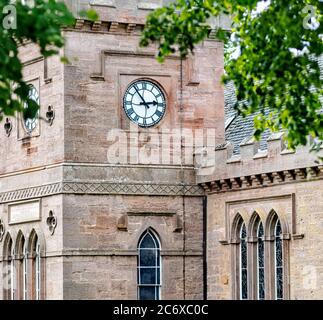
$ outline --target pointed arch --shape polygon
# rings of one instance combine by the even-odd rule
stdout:
[[[139,248],[141,244],[143,239],[147,236],[147,234],[152,237],[155,242],[156,242],[156,247],[157,245],[160,250],[161,246],[161,243],[160,238],[158,234],[152,227],[148,227],[141,235],[138,242],[138,248]]]
[[[6,236],[5,237],[3,249],[3,255],[4,259],[3,264],[3,272],[4,294],[4,298],[7,300],[14,300],[16,296],[16,284],[15,271],[16,273],[15,266],[15,247],[11,233],[7,232]]]
[[[8,260],[12,253],[13,243],[12,237],[10,233],[11,232],[7,232],[4,240],[3,251],[3,256],[4,260]]]
[[[265,224],[265,235],[272,238],[274,237],[274,233],[275,227],[277,220],[279,220],[281,225],[282,233],[284,235],[288,235],[289,233],[288,223],[287,222],[283,216],[278,214],[274,209],[271,209],[267,217]]]
[[[262,214],[259,214],[258,210],[255,210],[252,214],[249,220],[248,227],[248,236],[253,238],[257,238],[257,231],[258,229],[260,221],[264,227],[265,224],[265,220],[263,218]]]
[[[30,262],[30,274],[31,278],[30,285],[30,291],[31,299],[36,300],[40,300],[42,292],[41,287],[41,282],[42,284],[41,277],[42,274],[41,269],[41,242],[38,233],[33,228],[29,236],[28,243],[28,248],[29,256],[31,257]]]
[[[34,228],[32,230],[29,235],[28,240],[28,247],[27,245],[28,251],[31,256],[32,257],[35,251],[36,245],[39,240],[39,238],[37,233]]]
[[[138,298],[141,300],[160,300],[161,274],[161,257],[160,252],[161,246],[159,237],[157,233],[150,227],[144,231],[139,239],[137,247],[138,251],[137,271],[138,293]]]
[[[266,231],[269,236],[271,243],[271,251],[270,268],[273,275],[272,282],[272,298],[278,300],[284,299],[287,295],[286,290],[287,292],[285,277],[287,269],[286,268],[287,261],[288,243],[284,241],[284,240],[288,234],[288,225],[283,216],[279,215],[276,211],[272,209],[269,214],[266,223]]]
[[[17,255],[19,259],[23,254],[25,243],[25,237],[22,231],[20,230],[19,230],[16,238],[15,249]]]
[[[240,255],[240,300],[244,300],[248,299],[249,295],[248,284],[248,276],[249,278],[248,271],[248,239],[247,228],[245,223],[241,217],[240,225],[239,234],[240,245],[239,243]]]
[[[257,240],[256,253],[256,258],[257,262],[256,263],[257,269],[256,276],[257,292],[257,296],[256,296],[258,300],[264,300],[265,298],[265,252],[264,233],[264,229],[263,224],[260,218],[260,216],[258,220],[257,218],[257,223],[255,224],[255,228]]]
[[[16,258],[15,265],[16,287],[17,295],[16,293],[16,298],[20,300],[24,300],[28,299],[28,244],[22,231],[19,230],[17,235],[15,247]]]
[[[240,242],[240,234],[241,226],[244,222],[246,225],[246,223],[239,211],[235,216],[232,223],[231,230],[231,237],[233,242],[238,243]]]

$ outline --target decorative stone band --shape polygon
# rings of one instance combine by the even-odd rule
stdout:
[[[22,200],[26,200],[59,194],[74,194],[117,195],[146,195],[175,196],[179,195],[192,196],[204,196],[204,191],[202,187],[197,185],[184,185],[158,184],[134,184],[136,183],[123,184],[108,182],[88,183],[80,182],[59,182],[56,183],[17,190],[0,193],[0,203],[5,203]]]

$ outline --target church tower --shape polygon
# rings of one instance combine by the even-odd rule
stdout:
[[[64,30],[66,44],[60,55],[68,57],[68,64],[62,64],[59,57],[44,59],[35,45],[29,44],[21,49],[25,79],[31,86],[31,96],[40,103],[39,116],[32,121],[26,121],[20,117],[6,119],[7,127],[0,135],[0,241],[1,257],[0,298],[7,299],[203,299],[206,289],[206,211],[205,190],[196,183],[196,163],[194,154],[224,142],[224,97],[220,79],[223,72],[223,44],[211,38],[196,48],[195,53],[182,61],[175,53],[162,64],[156,61],[156,47],[142,48],[138,46],[146,16],[154,9],[171,1],[153,0],[74,0],[66,2],[74,12],[91,7],[98,12],[100,19],[94,23],[78,17],[74,27]]]

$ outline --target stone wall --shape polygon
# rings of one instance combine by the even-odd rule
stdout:
[[[240,190],[229,192],[215,193],[208,196],[208,299],[234,299],[233,288],[234,275],[232,269],[233,261],[231,257],[232,245],[226,243],[226,232],[229,213],[229,205],[234,203],[238,206],[240,211],[246,212],[247,221],[255,210],[260,213],[265,209],[267,215],[272,208],[277,210],[278,215],[286,218],[289,223],[290,240],[288,240],[290,253],[289,258],[289,298],[294,300],[309,299],[321,299],[323,295],[322,287],[323,281],[323,262],[320,252],[323,244],[321,232],[323,224],[323,180],[307,181],[250,190]],[[284,194],[292,207],[292,194],[295,198],[295,214],[296,218],[295,225],[296,233],[293,238],[292,226],[292,214],[288,208],[280,205]]]
[[[209,139],[209,144],[213,146],[224,141],[224,123],[223,90],[220,80],[223,70],[223,50],[221,42],[206,41],[202,47],[198,48],[193,56],[183,62],[183,97],[180,90],[180,59],[175,55],[162,64],[157,62],[155,56],[155,48],[143,49],[138,47],[139,35],[135,30],[129,33],[125,27],[116,26],[116,31],[109,31],[100,26],[98,31],[93,32],[90,25],[81,23],[78,30],[66,31],[67,42],[64,53],[72,63],[65,67],[65,156],[67,161],[82,162],[97,162],[104,163],[108,162],[107,154],[117,138],[112,135],[108,138],[113,130],[121,130],[127,137],[128,149],[137,142],[139,148],[158,149],[160,154],[153,164],[161,163],[160,156],[164,153],[161,149],[162,142],[162,131],[174,132],[176,137],[181,129],[188,130],[194,133],[198,130],[212,129]],[[131,139],[130,135],[134,130],[123,110],[123,96],[129,84],[136,79],[149,79],[158,83],[162,88],[166,96],[167,106],[166,115],[156,129],[139,129],[136,133],[137,137]],[[176,164],[169,160],[165,160],[162,164]],[[152,135],[157,135],[157,140],[152,141]],[[148,164],[139,159],[137,163]],[[188,161],[187,165],[193,165],[193,161]],[[123,163],[129,162],[127,157]],[[137,152],[136,157],[141,155]]]
[[[11,133],[9,137],[6,136],[5,131],[2,124],[0,136],[0,175],[23,170],[56,163],[63,161],[64,157],[64,99],[63,65],[60,61],[60,57],[57,56],[44,60],[36,46],[30,43],[20,48],[20,57],[25,67],[23,71],[24,79],[30,84],[34,85],[39,93],[40,99],[40,119],[37,127],[33,132],[31,136],[29,136],[23,126],[22,122],[21,115],[17,114],[13,117],[9,118],[13,125]],[[50,126],[45,120],[49,105],[53,106],[55,113],[54,125]]]
[[[170,196],[151,197],[143,196],[107,196],[65,195],[64,200],[64,247],[70,256],[64,258],[64,298],[77,299],[80,294],[91,299],[137,299],[137,247],[140,237],[146,229],[151,228],[158,234],[161,242],[162,268],[162,299],[177,299],[184,298],[184,284],[186,298],[201,299],[203,294],[202,289],[202,255],[203,227],[201,211],[202,203],[201,197],[185,197],[184,208],[182,197]]]
[[[239,259],[236,255],[237,241],[236,236],[233,232],[236,217],[240,215],[246,224],[248,232],[248,248],[253,248],[254,239],[250,231],[256,215],[260,217],[265,229],[265,243],[272,240],[266,230],[273,212],[277,214],[283,226],[284,256],[284,299],[321,299],[323,294],[322,287],[322,259],[319,252],[322,245],[322,239],[321,232],[323,224],[323,195],[322,164],[319,158],[322,154],[322,150],[318,153],[310,152],[308,147],[298,148],[295,152],[287,149],[284,143],[283,134],[273,134],[268,140],[268,150],[259,152],[259,144],[252,139],[243,142],[241,146],[241,155],[232,155],[232,145],[228,144],[220,146],[212,152],[196,155],[196,164],[201,167],[197,173],[197,178],[208,194],[208,215],[207,220],[208,230],[207,234],[208,242],[208,299],[236,299],[237,273],[235,267]],[[249,271],[252,275],[252,262],[249,261]]]

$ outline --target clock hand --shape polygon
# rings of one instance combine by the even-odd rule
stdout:
[[[154,106],[158,104],[156,101],[152,101],[154,102],[148,102],[142,103],[141,101],[140,105],[147,104],[147,105],[151,104],[155,105]]]
[[[144,103],[142,102],[138,104],[133,103],[132,105],[138,106],[145,105],[151,105],[151,104],[155,105],[159,104],[155,101],[151,102],[146,102]]]
[[[147,112],[149,107],[147,108],[145,108],[145,120],[143,121],[146,121],[147,116]]]
[[[139,104],[141,105],[145,105],[148,109],[149,107],[149,105],[147,104],[142,96],[136,86],[134,86],[135,89],[139,96],[143,102],[144,103]]]

